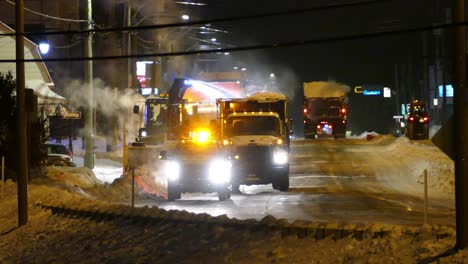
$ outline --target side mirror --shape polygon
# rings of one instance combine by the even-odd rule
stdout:
[[[134,105],[133,108],[133,112],[134,114],[138,114],[139,112],[139,106],[138,105]]]
[[[164,150],[160,152],[159,159],[162,160],[167,160],[167,151],[164,151]]]

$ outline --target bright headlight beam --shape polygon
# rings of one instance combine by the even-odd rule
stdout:
[[[180,166],[177,162],[173,161],[169,161],[166,165],[166,176],[169,181],[176,181],[179,179],[180,175]]]
[[[280,165],[283,165],[287,163],[288,161],[288,153],[285,151],[275,151],[273,155],[273,163]]]
[[[211,162],[209,169],[209,178],[212,182],[216,184],[227,183],[230,181],[231,177],[231,167],[232,165],[230,161],[224,160],[215,160]]]

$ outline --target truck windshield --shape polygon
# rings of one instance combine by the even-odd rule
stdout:
[[[158,127],[164,125],[166,120],[167,110],[167,106],[165,102],[157,101],[148,101],[146,104],[146,124],[144,124],[148,127]]]
[[[234,116],[227,119],[226,126],[226,131],[228,136],[253,135],[265,135],[280,136],[280,129],[279,118],[272,116]]]

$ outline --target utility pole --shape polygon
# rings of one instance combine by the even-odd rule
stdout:
[[[85,157],[84,164],[86,168],[93,169],[94,167],[94,112],[93,108],[94,103],[93,78],[93,63],[91,59],[90,59],[85,62],[84,75],[86,85],[88,89],[86,93],[88,98],[88,106],[86,111],[85,138],[86,147],[85,152]],[[92,37],[93,32],[89,32],[87,35],[84,48],[85,57],[90,58],[93,56],[92,45],[93,40]],[[92,0],[87,0],[87,11],[88,29],[91,30],[93,29],[92,13]]]
[[[132,86],[133,81],[132,74],[132,59],[128,57],[127,62],[127,88],[131,88]],[[126,17],[127,19],[126,24],[127,22],[127,27],[131,27],[131,23],[132,19],[131,18],[132,14],[131,10],[132,10],[131,4],[131,0],[128,0],[127,12]],[[127,55],[131,55],[132,45],[132,39],[131,32],[129,29],[127,32]]]
[[[24,4],[23,0],[17,0],[15,5],[16,23],[16,74],[17,96],[17,124],[18,148],[18,222],[19,226],[25,225],[28,221],[28,161],[27,138],[27,120],[25,98],[25,78],[24,55]]]
[[[456,209],[456,249],[464,249],[468,247],[468,210],[466,210],[468,203],[468,90],[466,87],[466,45],[465,26],[458,26],[455,30],[455,70],[454,121],[454,131],[455,165],[455,187]],[[461,23],[465,21],[464,7],[464,0],[455,0],[455,23]]]

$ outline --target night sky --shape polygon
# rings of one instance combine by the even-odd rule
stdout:
[[[268,18],[263,18],[234,22],[216,24],[211,27],[221,28],[231,32],[222,36],[217,36],[220,42],[236,46],[278,43],[293,41],[319,39],[376,32],[384,30],[396,30],[404,28],[419,26],[429,26],[434,19],[434,1],[416,1],[383,1],[358,7],[349,7]],[[394,82],[393,73],[394,63],[405,61],[408,56],[419,56],[418,51],[421,36],[417,33],[316,44],[260,51],[240,52],[232,55],[242,61],[257,62],[271,65],[274,72],[275,68],[288,68],[297,75],[301,82],[322,79],[333,79],[351,84],[368,83],[384,83],[388,84]],[[332,1],[256,1],[254,7],[251,1],[239,0],[241,1],[205,1],[209,4],[203,7],[205,18],[216,18],[243,15],[260,14],[321,6]],[[346,3],[351,1],[333,1],[335,4]]]

